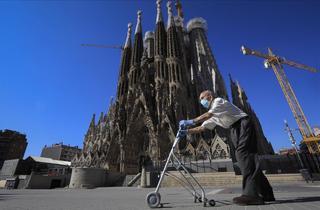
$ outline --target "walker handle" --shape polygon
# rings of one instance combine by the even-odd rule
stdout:
[[[182,128],[180,126],[176,135],[176,139],[180,139],[178,136],[178,135],[181,129],[182,131]]]

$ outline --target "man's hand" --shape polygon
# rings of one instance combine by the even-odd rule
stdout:
[[[179,126],[181,129],[185,129],[186,127],[194,125],[194,121],[192,120],[182,120],[179,122]]]
[[[177,133],[177,138],[181,139],[182,138],[186,136],[188,132],[187,130],[179,130],[178,135]]]

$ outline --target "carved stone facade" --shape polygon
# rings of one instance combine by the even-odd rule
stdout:
[[[227,90],[206,37],[207,24],[203,18],[193,18],[185,28],[181,3],[177,2],[176,7],[178,15],[174,17],[171,2],[167,2],[168,20],[166,26],[163,20],[160,0],[158,0],[155,30],[146,32],[143,41],[141,19],[143,12],[139,11],[135,30],[133,47],[131,41],[131,24],[129,24],[127,36],[122,54],[116,99],[112,101],[106,114],[102,113],[96,125],[94,115],[84,140],[83,152],[74,158],[72,162],[72,166],[91,167],[101,167],[110,170],[130,174],[137,173],[147,158],[156,168],[167,157],[178,128],[178,122],[183,119],[191,119],[205,112],[198,102],[198,97],[201,91],[209,89],[217,96],[228,99]],[[228,135],[228,130],[219,129],[199,135],[189,136],[185,139],[180,141],[179,150],[182,154],[188,154],[197,159],[220,158],[230,158],[230,151],[227,143]]]

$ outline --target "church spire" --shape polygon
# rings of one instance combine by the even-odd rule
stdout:
[[[142,11],[140,10],[138,10],[137,15],[137,23],[135,31],[135,34],[140,33],[142,33],[141,20]]]
[[[180,18],[184,18],[182,7],[182,5],[180,1],[181,0],[177,0],[176,4],[175,4],[178,14],[178,15]]]
[[[174,19],[172,11],[172,2],[169,0],[167,3],[168,15],[168,19],[167,28],[168,28],[174,25]]]
[[[131,32],[132,28],[131,30],[132,26],[132,23],[128,23],[128,28],[126,40],[124,47],[125,48],[131,47]]]
[[[91,129],[94,129],[95,125],[95,114],[93,114],[89,127],[89,131]]]
[[[131,53],[132,49],[131,44],[131,31],[132,25],[131,23],[128,24],[128,28],[126,40],[123,51],[122,52],[120,68],[120,72],[119,77],[117,91],[117,100],[121,99],[121,103],[122,101],[123,103],[122,99],[124,99],[125,98],[121,96],[126,96],[127,91],[128,87],[128,75],[130,67]]]
[[[168,17],[167,34],[167,57],[176,57],[181,58],[181,53],[182,55],[181,49],[181,45],[180,47],[179,40],[177,30],[174,19],[172,11],[172,2],[170,1],[167,2],[168,13]]]
[[[140,67],[141,59],[143,52],[144,49],[143,44],[142,32],[141,19],[142,12],[140,9],[137,13],[137,21],[134,38],[134,45],[132,50],[131,61],[131,65],[129,75],[129,85],[130,89],[134,88],[135,84],[139,82],[140,80]]]
[[[155,38],[155,55],[158,59],[158,56],[166,56],[166,32],[164,24],[162,17],[161,6],[161,0],[157,0],[157,17],[156,21]]]
[[[161,6],[161,0],[157,0],[156,5],[157,3],[157,14],[156,23],[161,22],[163,21],[162,17]]]
[[[143,46],[142,33],[141,18],[142,12],[140,9],[137,13],[137,22],[135,32],[134,40],[134,44],[131,61],[131,66],[139,66],[140,64],[141,59],[143,51]]]
[[[100,116],[98,121],[98,125],[100,125],[101,122],[102,124],[104,113],[102,112],[101,111]]]

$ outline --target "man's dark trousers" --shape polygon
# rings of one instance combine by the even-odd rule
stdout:
[[[273,191],[267,179],[263,173],[259,166],[259,162],[257,154],[257,142],[254,128],[252,123],[249,117],[245,117],[235,122],[231,127],[231,138],[233,146],[234,146],[236,159],[237,161],[243,177],[242,188],[242,195],[246,195],[255,197],[259,196],[263,198],[268,198],[273,197]]]

